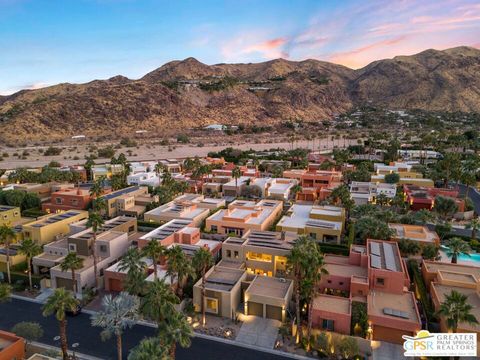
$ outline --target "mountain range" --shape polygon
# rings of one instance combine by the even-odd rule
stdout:
[[[441,51],[430,49],[411,56],[401,56],[373,62],[363,68],[355,70],[336,64],[315,60],[293,61],[278,59],[260,63],[206,65],[193,58],[170,62],[134,81],[122,76],[80,84],[64,83],[36,90],[24,90],[8,96],[0,96],[0,139],[6,142],[52,140],[80,134],[91,136],[128,136],[136,130],[146,130],[155,135],[162,135],[214,123],[229,124],[274,124],[288,119],[323,120],[347,111],[356,105],[368,103],[392,109],[418,109],[438,111],[480,112],[480,50],[469,47],[457,47]]]

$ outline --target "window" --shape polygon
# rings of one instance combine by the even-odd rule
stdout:
[[[130,233],[134,231],[135,227],[133,224],[132,227],[131,225],[128,229],[129,234]]]
[[[383,278],[376,278],[376,284],[382,286],[386,285],[385,284],[385,279]]]
[[[226,256],[229,258],[231,258],[231,250],[226,250]]]
[[[55,199],[55,203],[57,204],[61,204],[63,203],[63,199],[59,197],[56,197]]]
[[[237,259],[239,258],[239,252],[238,251],[234,251],[234,258]]]
[[[205,298],[206,306],[206,312],[215,313],[213,314],[218,314],[218,300],[214,298]]]
[[[330,284],[333,282],[331,280],[327,280],[327,283]]]
[[[344,285],[344,282],[339,282],[340,287],[341,286]]]
[[[247,260],[251,260],[267,262],[271,262],[272,260],[272,255],[268,254],[257,253],[253,252],[247,252],[246,256]]]
[[[6,213],[4,216],[3,214],[3,218],[5,221],[8,217],[8,216]]]
[[[107,246],[105,245],[101,245],[99,246],[100,252],[105,252],[103,253],[107,252]]]
[[[211,225],[211,231],[216,232],[217,232],[217,226],[215,225]]]
[[[76,244],[72,243],[70,243],[69,245],[68,243],[68,248],[70,252],[75,252],[77,251],[77,247]]]
[[[334,331],[334,322],[333,320],[323,319],[322,322],[322,328],[329,331]]]
[[[316,237],[316,233],[309,233],[309,235],[312,239],[316,239],[317,235]]]

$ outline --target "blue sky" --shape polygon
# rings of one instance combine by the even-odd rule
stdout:
[[[359,68],[376,59],[416,53],[427,48],[442,49],[459,45],[480,46],[480,3],[472,0],[409,0],[331,1],[309,0],[230,0],[220,1],[200,0],[194,1],[180,0],[0,0],[0,94],[9,94],[24,88],[36,88],[62,82],[86,82],[98,78],[103,79],[120,74],[133,78],[137,78],[171,60],[193,56],[208,64],[223,62],[258,62],[280,57],[296,60],[311,58],[335,62],[354,68]]]

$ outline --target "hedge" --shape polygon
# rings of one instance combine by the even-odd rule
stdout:
[[[46,215],[47,213],[37,208],[31,208],[23,211],[22,212],[22,216],[25,217],[30,217],[35,218]]]
[[[161,226],[162,224],[155,222],[146,221],[142,220],[137,220],[137,226],[139,227],[143,227],[156,228]]]
[[[319,243],[319,247],[322,253],[339,255],[348,256],[349,254],[349,249],[348,245],[339,244]]]
[[[426,315],[429,322],[434,318],[434,313],[432,307],[424,281],[421,273],[415,260],[410,260],[407,262],[410,273],[413,275],[413,280],[417,291],[420,297],[420,302],[421,302]]]

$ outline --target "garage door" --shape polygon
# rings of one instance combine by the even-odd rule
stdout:
[[[266,317],[268,318],[277,320],[282,321],[282,311],[281,307],[269,305],[266,305]]]
[[[122,281],[118,279],[109,279],[109,290],[112,291],[120,292],[123,290]]]
[[[261,317],[263,317],[263,304],[249,301],[248,304],[248,315],[253,315]]]
[[[69,290],[73,290],[72,280],[70,279],[58,278],[57,276],[56,281],[56,287],[58,288],[62,287]]]

